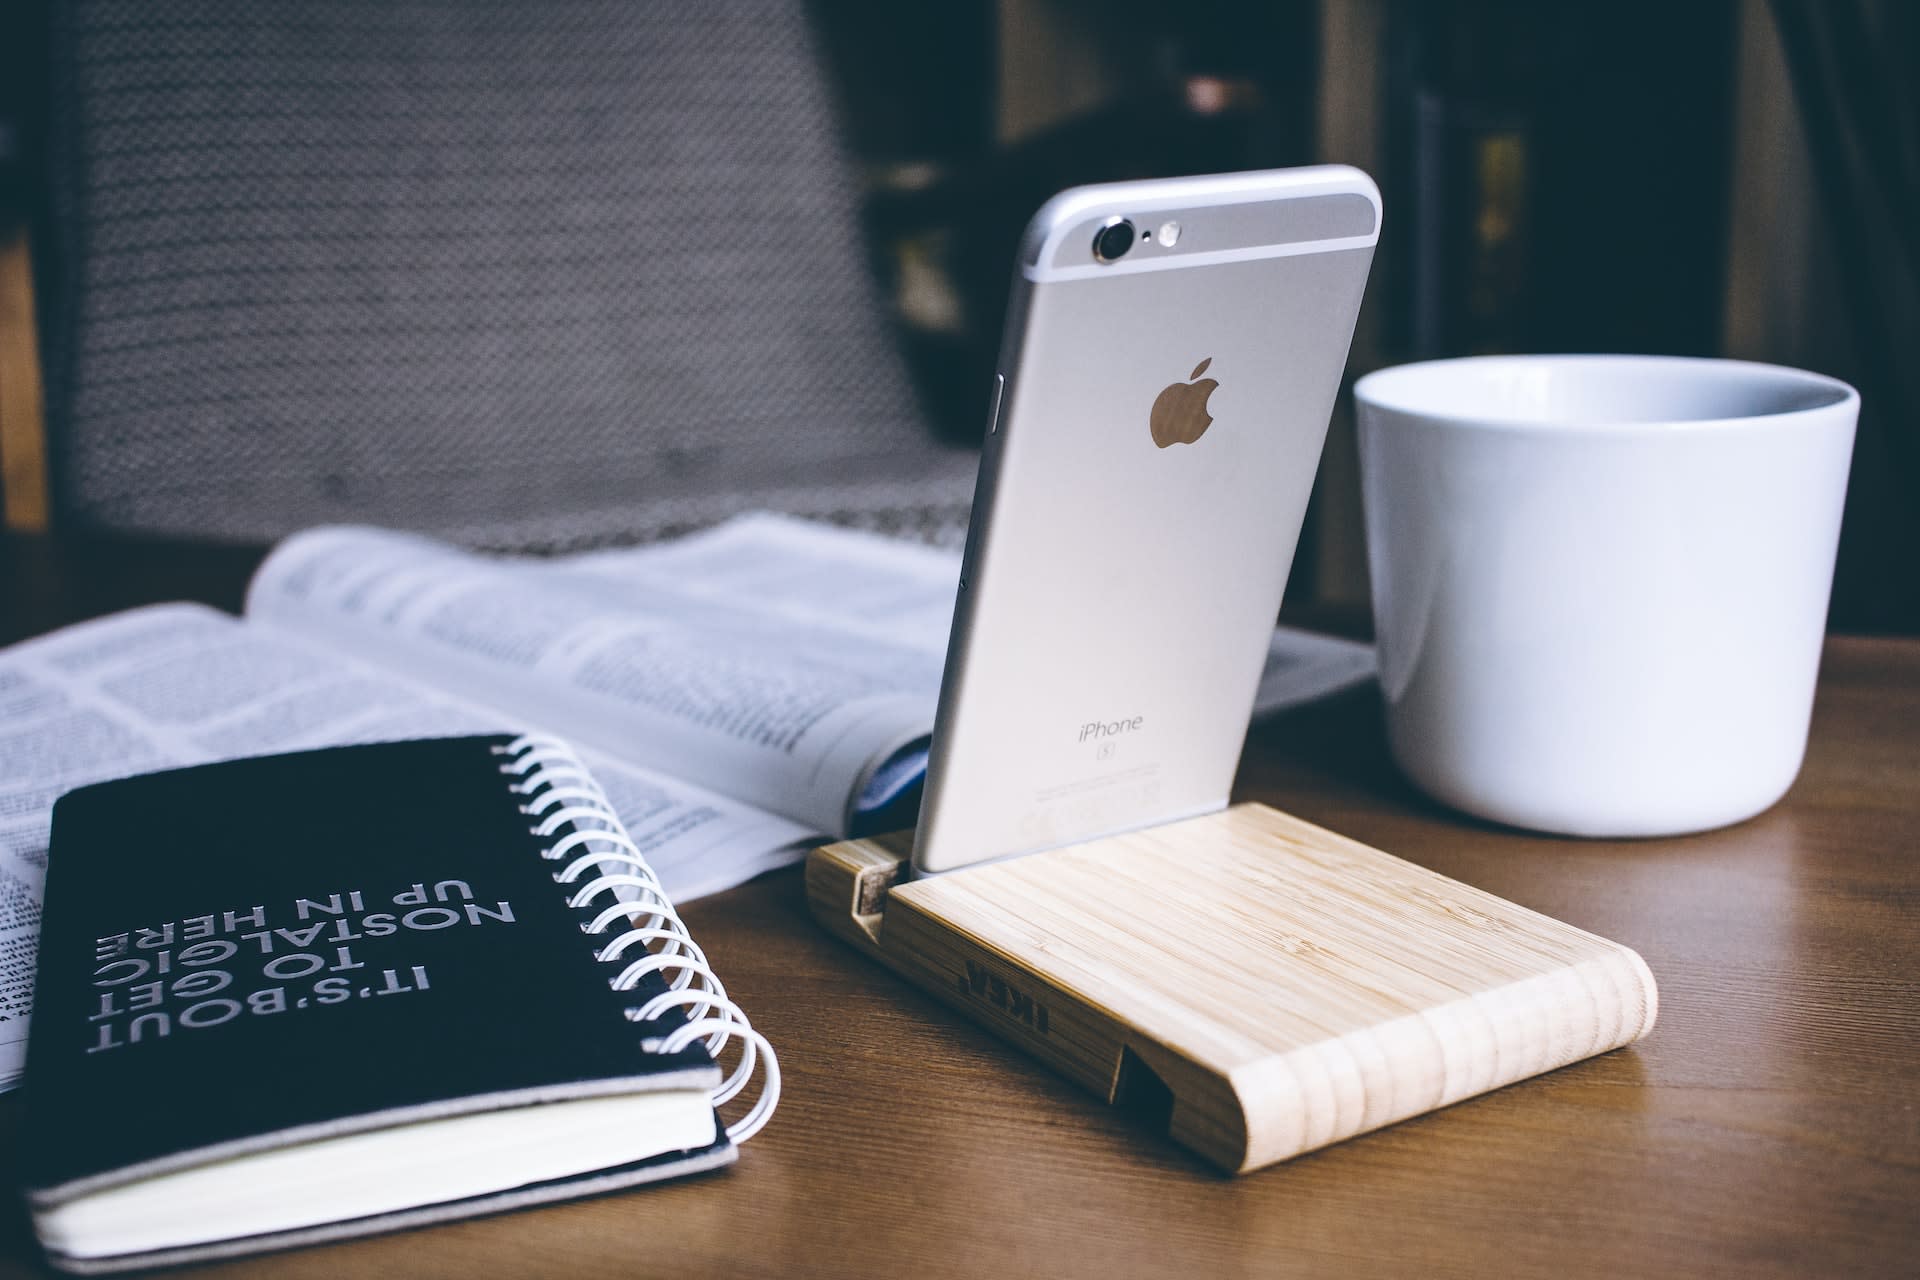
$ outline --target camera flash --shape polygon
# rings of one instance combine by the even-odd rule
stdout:
[[[1176,221],[1167,221],[1159,227],[1157,235],[1158,243],[1163,247],[1171,248],[1177,243],[1181,232],[1181,225]]]

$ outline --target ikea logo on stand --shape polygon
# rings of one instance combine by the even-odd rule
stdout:
[[[1010,1017],[1044,1035],[1048,1033],[1049,1015],[1045,1004],[974,962],[966,961],[964,973],[957,975],[956,984],[961,994],[983,999]]]

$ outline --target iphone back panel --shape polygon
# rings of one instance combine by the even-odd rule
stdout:
[[[1357,169],[1322,167],[1075,188],[1037,213],[1023,245],[973,510],[914,851],[915,869],[932,873],[1211,811],[1226,803],[1341,377],[1380,226],[1377,188]]]

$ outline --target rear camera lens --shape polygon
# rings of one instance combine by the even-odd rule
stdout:
[[[1103,263],[1112,262],[1123,256],[1133,247],[1137,234],[1134,224],[1127,219],[1118,218],[1105,223],[1096,234],[1093,245],[1094,256]]]

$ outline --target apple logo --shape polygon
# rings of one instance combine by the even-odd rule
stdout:
[[[1213,379],[1200,379],[1212,361],[1209,356],[1195,367],[1188,382],[1171,384],[1160,392],[1151,409],[1150,432],[1157,447],[1165,449],[1174,443],[1195,443],[1214,421],[1207,408],[1207,401],[1219,383]]]

